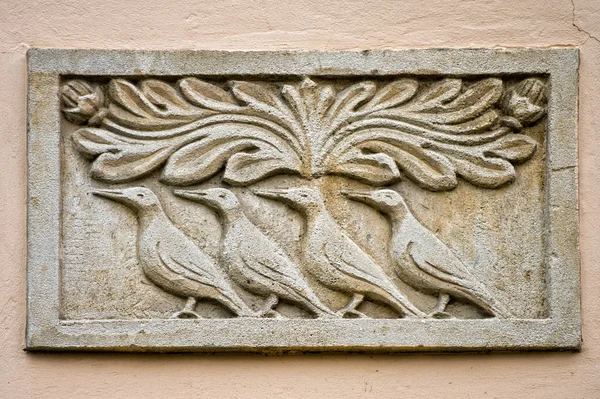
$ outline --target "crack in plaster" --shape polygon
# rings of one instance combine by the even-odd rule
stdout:
[[[600,38],[596,37],[584,29],[579,26],[575,21],[576,16],[575,13],[576,11],[575,0],[570,0],[572,7],[572,24],[579,32],[583,33],[588,36],[582,44],[585,44],[590,38],[599,43],[600,43]]]

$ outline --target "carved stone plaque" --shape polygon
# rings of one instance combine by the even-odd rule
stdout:
[[[29,232],[27,349],[63,349],[143,351],[236,351],[577,349],[580,345],[576,153],[577,51],[565,49],[367,51],[363,52],[169,52],[48,50],[29,51]]]

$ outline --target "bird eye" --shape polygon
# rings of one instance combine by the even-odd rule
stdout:
[[[225,198],[225,194],[221,194],[220,193],[219,198]]]
[[[139,193],[141,194],[137,194],[138,197],[140,198],[144,198],[145,196],[146,195]]]
[[[301,194],[301,197],[306,198],[307,196],[307,194]]]

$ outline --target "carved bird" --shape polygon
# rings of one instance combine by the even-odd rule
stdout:
[[[185,318],[197,318],[201,317],[194,311],[198,299],[204,298],[216,300],[227,307],[238,316],[250,317],[257,316],[234,291],[224,271],[188,237],[175,226],[165,213],[157,196],[149,189],[142,187],[136,187],[120,190],[97,190],[92,194],[112,200],[127,206],[136,212],[138,221],[137,255],[144,274],[158,287],[178,297],[188,298],[183,310],[175,313],[172,317]]]
[[[214,209],[222,220],[224,230],[221,245],[221,259],[223,266],[228,272],[233,281],[248,291],[256,295],[268,297],[262,310],[264,314],[273,314],[276,318],[281,316],[271,309],[277,305],[280,298],[291,302],[309,311],[318,317],[341,317],[324,305],[315,294],[304,278],[297,265],[286,255],[282,249],[259,230],[245,215],[234,193],[226,189],[217,188],[202,190],[174,190],[176,195],[205,205]]]
[[[342,192],[346,197],[369,205],[384,214],[391,222],[391,234],[390,253],[394,266],[395,271],[400,279],[417,290],[427,293],[438,295],[438,302],[430,316],[437,318],[448,318],[452,316],[445,312],[446,306],[452,296],[469,300],[479,306],[492,315],[499,317],[510,317],[510,312],[489,293],[483,284],[478,281],[460,259],[454,254],[452,250],[431,231],[422,225],[412,214],[402,196],[395,191],[387,189],[372,191],[362,191],[346,190]]]
[[[387,304],[396,311],[408,317],[426,317],[424,313],[417,308],[401,293],[375,261],[354,242],[347,235],[328,212],[321,196],[317,191],[309,188],[294,188],[279,190],[254,190],[255,194],[262,197],[277,200],[296,210],[305,216],[305,232],[302,239],[302,252],[307,271],[325,286],[331,289],[352,295],[348,304],[338,312],[353,317],[366,317],[356,310],[365,297]]]

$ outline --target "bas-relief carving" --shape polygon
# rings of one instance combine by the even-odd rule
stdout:
[[[66,152],[75,172],[65,178],[67,190],[82,184],[88,194],[66,201],[67,226],[75,225],[87,205],[93,207],[101,222],[89,231],[110,231],[110,237],[100,237],[96,256],[119,262],[108,273],[114,278],[121,271],[124,280],[138,279],[129,287],[121,283],[121,291],[110,291],[118,282],[106,277],[106,268],[90,276],[63,266],[65,276],[63,316],[75,318],[226,318],[433,318],[437,319],[539,317],[544,315],[543,271],[523,270],[525,279],[539,278],[534,304],[510,303],[513,292],[506,285],[516,284],[509,271],[481,271],[482,262],[499,255],[514,256],[507,247],[486,248],[497,217],[488,222],[482,212],[466,216],[488,232],[451,236],[427,227],[432,221],[419,220],[420,206],[427,208],[427,195],[436,196],[438,204],[451,197],[450,207],[429,212],[451,226],[474,222],[452,218],[471,203],[498,201],[507,187],[518,184],[518,168],[542,150],[547,89],[544,77],[507,78],[487,77],[474,79],[401,77],[397,79],[331,79],[315,77],[225,81],[185,77],[178,80],[142,79],[68,79],[61,86],[62,113],[71,125],[66,128]],[[74,299],[94,290],[91,284],[74,288],[78,276],[90,283],[100,280],[105,288],[86,295],[111,297],[105,303],[120,304],[117,310]],[[76,237],[65,236],[64,252],[71,258]],[[534,180],[541,187],[541,170],[520,177]],[[472,240],[475,256],[460,252]],[[354,214],[343,217],[344,209],[352,209]],[[534,249],[530,263],[537,261]]]
[[[436,191],[453,189],[458,184],[457,176],[483,188],[496,188],[514,180],[515,172],[511,164],[526,161],[536,149],[536,143],[526,135],[516,133],[525,126],[537,122],[544,114],[545,84],[537,78],[524,79],[505,91],[502,79],[488,78],[465,83],[462,79],[448,78],[424,84],[408,78],[382,83],[364,81],[339,87],[327,81],[316,83],[308,77],[296,84],[237,81],[227,82],[226,88],[194,78],[184,78],[173,85],[149,78],[136,84],[122,79],[112,79],[107,86],[108,100],[99,86],[80,80],[71,80],[62,86],[63,111],[69,121],[97,126],[77,130],[73,135],[73,141],[81,153],[93,159],[90,172],[93,178],[113,183],[132,181],[162,167],[161,181],[168,185],[183,186],[204,182],[224,168],[223,183],[245,186],[277,174],[292,173],[308,179],[329,175],[347,176],[374,185],[386,185],[400,179],[401,173],[426,189]],[[496,107],[503,97],[503,108]]]

